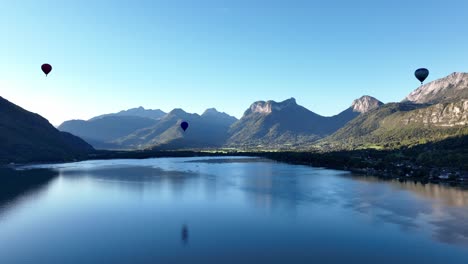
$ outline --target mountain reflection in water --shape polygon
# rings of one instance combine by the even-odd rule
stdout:
[[[0,263],[101,263],[104,258],[110,263],[258,263],[309,263],[319,260],[330,263],[468,263],[468,217],[467,190],[432,184],[423,185],[412,182],[384,181],[371,177],[355,176],[348,172],[279,163],[263,159],[244,157],[192,158],[164,158],[141,160],[113,160],[32,166],[27,168],[48,168],[58,175],[28,186],[0,201]]]
[[[369,184],[361,185],[356,191],[357,195],[350,197],[345,194],[342,194],[350,199],[347,206],[364,213],[370,214],[376,208],[380,208],[383,212],[375,216],[382,220],[400,225],[400,227],[407,230],[420,228],[421,222],[427,221],[432,227],[434,237],[442,242],[468,245],[468,190],[461,188],[429,183],[425,184],[417,183],[413,181],[407,181],[401,182],[397,180],[383,181],[376,177],[368,176],[353,175],[352,178],[361,182]],[[428,198],[432,203],[426,203]],[[376,185],[382,187],[376,189]]]

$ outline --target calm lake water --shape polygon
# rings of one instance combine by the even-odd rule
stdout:
[[[8,188],[0,197],[0,263],[277,263],[468,263],[468,191],[436,185],[381,181],[374,178],[354,176],[347,172],[285,164],[256,158],[199,157],[195,158],[167,158],[140,160],[124,160],[90,161],[66,164],[34,166],[54,169],[56,175],[23,187]]]

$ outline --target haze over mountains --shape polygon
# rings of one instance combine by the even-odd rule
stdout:
[[[140,107],[121,111],[117,113],[113,113],[96,116],[86,121],[84,120],[72,120],[64,122],[57,128],[62,131],[69,131],[74,134],[79,136],[97,148],[112,148],[116,147],[112,142],[122,137],[129,135],[137,130],[155,125],[159,119],[166,115],[166,113],[159,109],[146,109],[140,106]]]
[[[112,148],[113,146],[112,142],[122,137],[124,137],[138,130],[152,126],[156,124],[158,120],[146,117],[122,115],[122,116],[109,114],[111,115],[105,115],[93,118],[87,121],[83,120],[73,120],[67,121],[58,126],[58,130],[69,132],[82,138],[97,148]]]
[[[115,141],[120,146],[134,148],[155,148],[153,147],[178,149],[179,148],[194,148],[219,147],[223,145],[228,136],[228,129],[237,119],[224,113],[219,112],[214,109],[209,109],[201,115],[187,113],[181,109],[174,109],[161,119],[153,126],[138,130],[131,134]],[[184,132],[180,127],[181,121],[185,121],[189,123],[189,128]]]
[[[159,109],[146,109],[140,106],[141,107],[124,110],[123,110],[117,113],[106,114],[94,117],[89,120],[94,120],[106,117],[114,116],[112,117],[121,116],[132,116],[145,118],[156,119],[156,120],[162,118],[166,113]]]
[[[177,108],[159,118],[148,118],[148,112],[153,110],[146,110],[146,112],[129,110],[120,112],[116,114],[104,115],[93,118],[87,121],[81,120],[75,120],[67,121],[60,125],[58,129],[72,133],[85,139],[97,148],[114,149],[139,149],[157,147],[170,147],[175,148],[184,147],[188,148],[219,147],[224,143],[228,135],[228,128],[238,119],[225,113],[219,112],[213,108],[207,109],[202,115],[186,113],[184,110]],[[189,129],[183,133],[179,125],[183,121],[187,121],[190,125]]]

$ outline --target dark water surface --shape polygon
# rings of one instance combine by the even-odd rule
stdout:
[[[24,187],[4,183],[8,175],[0,176],[0,263],[423,263],[468,263],[468,191],[436,185],[379,181],[374,178],[353,176],[346,172],[277,163],[261,159],[216,157],[212,158],[164,158],[158,159],[93,161],[35,167],[51,167],[57,176],[37,178],[32,184],[21,183]],[[35,177],[33,172],[27,177]]]

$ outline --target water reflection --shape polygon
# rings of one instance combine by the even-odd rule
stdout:
[[[36,200],[18,209],[17,201],[0,225],[0,263],[28,263],[26,258],[37,257],[40,263],[49,263],[60,259],[64,263],[100,263],[105,258],[111,263],[226,263],[230,261],[240,263],[260,262],[267,263],[310,263],[319,259],[329,263],[442,263],[463,263],[468,255],[468,206],[465,191],[433,184],[421,185],[412,183],[386,182],[370,177],[352,177],[346,172],[291,165],[250,158],[195,158],[95,161],[50,166],[61,175],[51,184],[44,184],[32,189],[41,190]],[[411,248],[410,256],[399,254]],[[14,250],[2,250],[5,245]]]
[[[405,181],[391,180],[386,182],[399,189],[404,189],[409,190],[417,194],[427,198],[439,200],[450,206],[457,206],[464,207],[468,206],[468,191],[464,188],[448,186],[440,184],[433,184],[431,183],[423,184],[419,182],[411,181]],[[382,182],[382,180],[376,177],[359,175],[353,175],[354,178],[361,181],[370,182]]]
[[[39,195],[48,184],[52,180],[59,174],[55,171],[46,169],[32,170],[18,171],[4,168],[0,168],[0,216],[10,208],[14,208],[19,203],[24,200],[28,200],[27,197],[33,197]]]
[[[187,225],[184,224],[182,228],[181,234],[181,238],[184,245],[186,245],[188,242],[188,238],[189,232],[188,234],[188,229]]]
[[[256,157],[225,157],[219,158],[213,157],[215,158],[207,158],[195,159],[186,161],[184,162],[191,163],[203,163],[216,164],[237,163],[255,163],[259,162],[263,163],[266,162],[271,163],[272,161],[268,159]]]
[[[157,182],[167,180],[176,182],[182,180],[192,177],[198,176],[198,173],[189,171],[165,170],[157,167],[143,166],[124,166],[114,165],[112,166],[102,166],[85,170],[65,169],[60,170],[61,176],[81,176],[86,175],[100,180],[107,181],[136,182],[140,183],[151,182]]]
[[[245,193],[246,197],[259,208],[270,210],[286,210],[293,216],[298,206],[310,204],[332,205],[338,203],[338,198],[335,192],[340,186],[333,185],[333,178],[343,172],[331,170],[327,170],[302,166],[293,166],[271,162],[266,162],[258,166],[246,166],[242,172],[245,176],[243,177],[239,186]]]
[[[414,231],[421,228],[428,223],[431,227],[433,237],[442,242],[468,245],[468,192],[463,189],[434,184],[422,184],[411,181],[401,182],[397,180],[387,181],[383,181],[375,177],[356,175],[352,175],[353,180],[369,184],[355,184],[346,192],[341,192],[341,196],[346,200],[345,205],[347,207],[387,222],[399,225],[401,229],[409,231]]]
[[[162,185],[167,186],[175,193],[182,192],[188,179],[195,179],[201,175],[199,173],[192,171],[188,171],[166,170],[161,168],[148,166],[133,166],[111,165],[106,165],[85,169],[86,170],[73,168],[69,169],[59,169],[60,176],[66,177],[67,180],[79,180],[83,177],[94,179],[102,183],[111,183],[114,185],[118,185],[122,188],[125,188],[135,190],[142,192],[148,187],[160,186]]]

